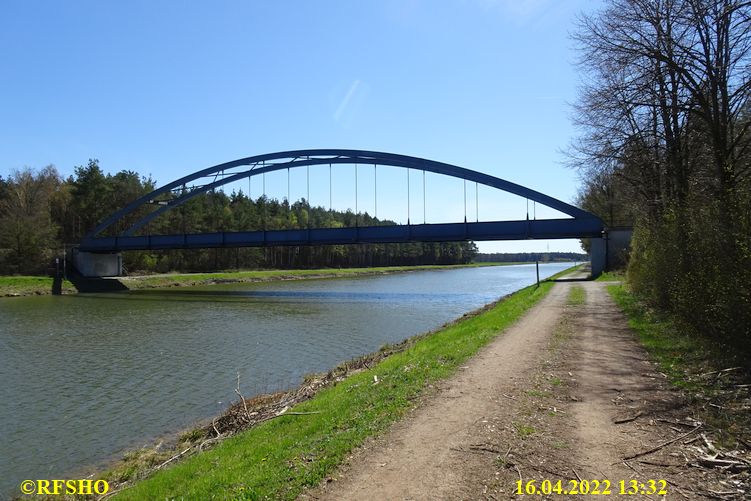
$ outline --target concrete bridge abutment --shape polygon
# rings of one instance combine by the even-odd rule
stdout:
[[[598,277],[602,272],[622,268],[627,264],[630,251],[630,243],[633,232],[633,228],[614,228],[604,232],[603,238],[592,238],[590,250],[592,271],[592,277]]]
[[[591,271],[592,277],[595,278],[602,274],[606,268],[607,254],[606,239],[602,238],[592,238],[590,241],[590,249]]]
[[[85,277],[112,277],[122,275],[122,253],[96,253],[80,251],[77,249],[73,249],[73,265],[80,274]]]

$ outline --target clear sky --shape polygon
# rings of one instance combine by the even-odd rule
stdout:
[[[578,82],[574,44],[569,38],[575,15],[598,7],[597,0],[368,0],[264,2],[260,1],[80,1],[2,0],[0,12],[0,176],[25,166],[40,168],[53,163],[64,176],[94,157],[108,173],[126,169],[152,176],[160,185],[196,170],[241,157],[291,149],[314,148],[351,148],[392,152],[438,160],[497,176],[571,203],[579,185],[576,173],[564,167],[562,152],[575,133],[570,120]],[[434,175],[427,180],[427,222],[461,221],[463,217],[463,186]],[[405,181],[379,169],[378,216],[406,221]],[[481,220],[524,218],[527,201],[481,188],[478,202]],[[578,251],[578,240],[479,243],[481,251]],[[361,172],[359,210],[374,206],[371,168]],[[411,219],[422,223],[421,176],[413,173]],[[267,180],[268,195],[286,197],[286,173]],[[328,205],[328,188],[316,181],[310,194],[313,204]],[[344,194],[353,174],[341,171],[335,192]],[[469,220],[475,217],[474,187],[468,189]],[[350,199],[335,196],[334,206],[354,206]],[[537,217],[555,216],[556,212],[537,207]],[[304,173],[295,173],[294,187],[302,186]],[[319,182],[323,171],[310,173]]]

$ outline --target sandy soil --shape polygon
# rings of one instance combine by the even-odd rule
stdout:
[[[684,396],[670,387],[637,343],[625,320],[606,292],[604,283],[567,281],[558,283],[544,300],[476,356],[454,376],[417,404],[414,410],[384,436],[359,448],[339,471],[320,486],[303,494],[300,499],[389,499],[410,500],[433,499],[515,499],[516,480],[561,481],[564,489],[572,487],[569,480],[587,480],[610,481],[611,497],[617,499],[620,480],[629,489],[634,479],[649,489],[648,480],[664,480],[668,495],[623,495],[623,499],[744,499],[729,472],[695,467],[698,451],[693,445],[703,430],[692,418]],[[570,287],[584,287],[587,301],[579,306],[566,304]],[[644,452],[673,440],[652,453]]]

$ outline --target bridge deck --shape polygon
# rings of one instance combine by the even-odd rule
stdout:
[[[387,243],[455,241],[471,240],[476,241],[502,240],[585,238],[597,238],[602,236],[602,222],[595,218],[578,218],[572,219],[530,220],[432,224],[283,230],[224,232],[191,234],[102,237],[83,239],[79,250],[89,252],[116,252],[128,250],[184,249],[201,248],[284,246],[314,245],[327,244]]]

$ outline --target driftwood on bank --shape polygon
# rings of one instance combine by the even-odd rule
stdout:
[[[260,395],[250,398],[244,398],[240,392],[239,373],[235,392],[240,397],[240,401],[233,404],[220,416],[214,419],[211,424],[202,429],[207,438],[223,438],[256,425],[264,421],[285,415],[303,415],[307,413],[294,413],[284,410],[313,397],[317,392],[326,387],[335,384],[356,373],[372,367],[389,356],[404,351],[418,341],[432,335],[436,331],[432,331],[415,336],[398,343],[384,346],[378,351],[345,362],[329,372],[310,376],[298,387],[292,390]],[[494,302],[475,311],[465,314],[461,318],[444,324],[439,330],[492,309],[498,302]],[[374,376],[374,385],[379,382],[377,376]]]
[[[650,454],[659,450],[666,446],[685,438],[699,430],[703,425],[700,424],[694,428],[690,431],[684,434],[662,443],[652,448],[645,451],[639,452],[625,457],[624,460],[628,460],[637,458],[646,455]]]
[[[322,389],[335,384],[357,373],[370,368],[392,355],[406,350],[419,341],[433,335],[437,331],[430,331],[407,339],[398,343],[385,345],[378,351],[344,362],[329,372],[307,376],[302,384],[294,389],[246,398],[240,391],[240,377],[238,373],[236,386],[234,390],[240,400],[234,403],[221,415],[213,419],[206,425],[188,432],[193,438],[181,442],[169,456],[162,455],[160,461],[145,468],[139,467],[126,479],[120,481],[111,480],[112,489],[99,499],[103,500],[109,498],[128,486],[134,480],[144,478],[158,470],[202,451],[231,436],[268,420],[288,416],[303,416],[322,413],[324,411],[288,411],[295,405],[310,399]],[[471,317],[479,315],[495,307],[499,301],[504,301],[505,297],[439,327],[438,331]],[[148,448],[143,449],[156,451],[161,445],[154,449]]]

